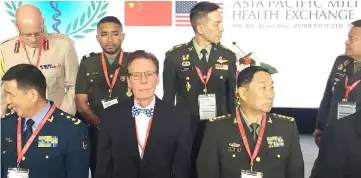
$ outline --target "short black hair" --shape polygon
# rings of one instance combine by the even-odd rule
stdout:
[[[240,72],[237,79],[237,88],[247,85],[252,82],[254,75],[258,72],[262,71],[267,73],[271,75],[271,73],[266,69],[259,66],[249,66]]]
[[[7,71],[2,78],[2,81],[9,81],[16,80],[18,89],[26,91],[32,89],[36,90],[43,99],[46,99],[46,89],[47,85],[46,83],[46,79],[42,72],[36,67],[34,65],[26,64],[19,64],[12,67],[8,70]]]
[[[359,20],[357,20],[351,23],[354,27],[361,27],[361,19]]]
[[[133,52],[132,52],[129,57],[128,59],[127,70],[127,74],[130,75],[129,71],[128,69],[130,65],[134,60],[139,58],[143,58],[151,60],[156,67],[156,73],[159,74],[159,62],[156,56],[151,53],[148,52],[144,50],[137,50]]]
[[[97,27],[98,29],[100,25],[104,23],[114,23],[120,25],[121,29],[123,27],[122,24],[118,18],[113,16],[108,16],[104,17],[98,22]]]
[[[207,1],[203,1],[198,3],[191,9],[190,14],[190,22],[194,31],[196,32],[197,28],[197,24],[200,19],[206,18],[209,13],[217,10],[221,7],[215,3],[212,3]]]

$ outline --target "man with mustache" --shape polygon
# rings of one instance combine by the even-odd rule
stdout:
[[[270,74],[267,70],[257,66],[250,66],[240,72],[237,81],[237,93],[240,99],[240,104],[237,106],[235,114],[225,115],[215,118],[210,119],[207,126],[197,162],[198,178],[248,178],[252,177],[257,178],[304,178],[304,163],[300,146],[298,131],[294,118],[277,114],[269,113],[272,107],[275,94],[273,87],[273,81]]]
[[[126,67],[128,54],[120,47],[125,37],[125,36],[121,22],[116,17],[108,16],[100,20],[97,26],[97,35],[96,37],[103,51],[100,53],[91,53],[83,58],[81,61],[76,84],[76,104],[78,112],[86,122],[90,125],[91,152],[90,165],[93,178],[94,175],[96,161],[96,148],[98,139],[100,119],[98,118],[103,114],[104,109],[123,100],[132,96],[132,91],[128,87],[126,77]]]
[[[75,104],[74,100],[75,90],[75,82],[79,64],[78,59],[73,42],[70,38],[63,34],[57,33],[48,33],[44,32],[44,21],[45,21],[39,8],[32,5],[27,4],[19,7],[16,11],[15,24],[19,34],[18,36],[7,39],[0,44],[0,75],[3,76],[6,71],[13,66],[24,63],[34,65],[40,69],[45,76],[47,85],[46,90],[47,97],[55,103],[62,110],[72,115],[75,115]],[[8,109],[4,99],[5,97],[5,93],[1,91],[1,112],[3,113]]]

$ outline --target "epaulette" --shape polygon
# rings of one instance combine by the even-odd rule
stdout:
[[[287,116],[279,114],[273,113],[272,113],[274,116],[278,118],[287,120],[293,122],[295,121],[294,117]]]
[[[167,54],[181,48],[183,46],[187,45],[187,43],[182,43],[184,44],[179,44],[174,46],[167,51]]]
[[[67,118],[65,119],[70,121],[75,125],[79,125],[82,121],[79,119],[66,113],[62,112],[60,114],[61,117]]]
[[[1,41],[0,45],[1,43],[1,45],[9,41],[16,40],[17,38],[17,36],[13,36],[15,37],[11,37],[3,41]]]
[[[70,41],[72,40],[66,35],[61,33],[46,33],[45,37],[49,39],[64,39]]]
[[[89,53],[83,56],[82,59],[90,58],[91,57],[96,55],[97,54],[99,53],[90,52],[92,53]]]
[[[10,113],[6,113],[1,116],[1,119],[4,119],[15,114],[15,112],[8,112]]]
[[[228,115],[224,115],[216,117],[215,117],[208,119],[210,122],[213,122],[221,120],[226,119],[231,117],[231,114],[226,114]]]

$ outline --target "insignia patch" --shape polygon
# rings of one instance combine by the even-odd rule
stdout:
[[[292,117],[286,116],[279,114],[277,114],[273,113],[273,115],[279,118],[285,119],[290,121],[293,122],[294,122],[294,118]]]
[[[58,137],[56,136],[39,136],[38,139],[38,147],[40,148],[44,148],[57,147],[58,145]]]
[[[42,70],[55,68],[59,68],[63,65],[59,63],[57,64],[50,64],[40,65],[40,69]]]
[[[84,151],[87,150],[88,145],[88,141],[87,137],[83,136],[82,139],[82,148]]]
[[[209,119],[210,122],[213,122],[219,120],[226,119],[224,118],[229,117],[232,115],[230,114],[226,115],[224,115],[212,118]]]
[[[228,147],[228,151],[231,152],[241,152],[241,148],[240,147],[241,145],[234,142],[233,143],[229,143]]]
[[[344,63],[345,66],[349,64],[349,60],[346,60]]]
[[[228,70],[228,64],[215,64],[215,69],[222,70]]]
[[[189,67],[190,66],[190,62],[188,61],[183,61],[182,64],[183,67]]]
[[[341,71],[343,70],[343,64],[341,64],[338,66],[338,70]]]
[[[190,58],[189,54],[186,54],[182,56],[182,60],[185,61],[189,61],[189,56]]]
[[[120,79],[123,83],[126,79],[126,76],[120,76]]]
[[[284,147],[284,141],[282,137],[280,136],[274,136],[270,137],[267,137],[267,141],[269,148]]]
[[[220,56],[217,60],[218,63],[222,64],[226,62],[228,62],[228,60],[222,58],[222,56]]]
[[[272,119],[270,118],[269,117],[268,123],[272,123]]]

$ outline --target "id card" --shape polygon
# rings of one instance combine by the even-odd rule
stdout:
[[[29,178],[29,171],[28,169],[14,168],[10,168],[9,167],[8,172],[7,178]]]
[[[242,170],[241,174],[241,178],[261,178],[263,177],[263,173],[261,172],[252,171],[248,170]]]
[[[216,98],[215,94],[203,94],[205,95],[200,95],[198,96],[199,112],[200,116],[200,120],[207,120],[210,118],[216,117]]]
[[[337,115],[337,119],[340,119],[347,116],[355,113],[356,111],[356,103],[354,102],[339,102],[338,105]]]
[[[118,103],[118,99],[116,98],[111,98],[109,99],[105,99],[101,100],[101,102],[103,106],[104,110],[105,109],[108,107]]]

